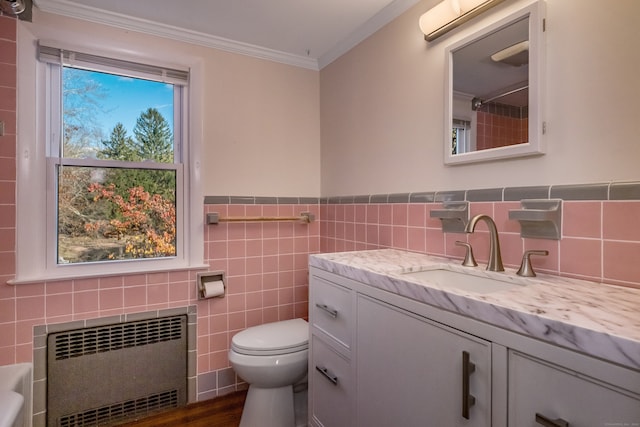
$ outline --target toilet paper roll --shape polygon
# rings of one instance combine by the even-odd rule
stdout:
[[[218,280],[216,281],[212,281],[203,283],[203,297],[206,298],[216,297],[224,295],[224,284],[222,280]]]

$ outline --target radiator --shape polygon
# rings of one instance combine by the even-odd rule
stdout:
[[[169,409],[187,405],[187,316],[181,315],[52,333],[47,336],[47,427],[62,427],[111,426]]]

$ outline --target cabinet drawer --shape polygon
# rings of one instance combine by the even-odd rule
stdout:
[[[640,395],[624,390],[589,377],[589,373],[582,374],[511,350],[509,357],[509,427],[539,427],[543,425],[562,425],[563,420],[570,426],[631,426],[640,424]],[[630,371],[629,375],[637,375],[640,382],[640,374]]]
[[[326,333],[349,349],[351,345],[351,328],[353,316],[353,293],[348,289],[320,278],[314,276],[311,281],[310,290],[310,317],[312,325]]]
[[[341,355],[328,345],[319,337],[312,335],[311,340],[312,351],[309,370],[310,384],[310,410],[312,425],[328,427],[344,427],[353,425],[351,402],[353,395],[352,378],[350,361]]]

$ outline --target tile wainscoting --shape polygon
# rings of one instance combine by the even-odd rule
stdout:
[[[15,285],[9,285],[5,282],[13,278],[13,269],[6,273],[0,285],[0,365],[34,361],[34,330],[51,329],[65,323],[192,306],[197,308],[196,358],[197,362],[197,400],[202,400],[245,387],[229,366],[227,355],[232,335],[249,326],[296,317],[308,317],[308,254],[319,252],[319,221],[308,224],[288,221],[273,223],[224,223],[204,226],[205,260],[212,270],[224,270],[228,290],[224,298],[198,299],[196,289],[196,271],[176,271],[53,281]],[[317,197],[314,204],[291,204],[289,199],[266,205],[206,204],[202,213],[219,212],[221,216],[292,216],[304,211],[319,216],[319,205]]]
[[[197,305],[197,400],[203,400],[245,387],[229,366],[227,355],[232,335],[249,326],[308,315],[308,256],[313,253],[380,248],[395,248],[455,258],[462,258],[462,250],[453,243],[468,237],[480,262],[486,261],[488,236],[481,223],[474,235],[441,232],[440,220],[430,218],[429,210],[440,208],[443,200],[469,200],[471,214],[488,213],[494,217],[499,228],[504,260],[507,267],[517,267],[524,249],[549,249],[550,256],[533,258],[535,268],[542,272],[640,288],[640,271],[635,264],[640,256],[640,183],[615,183],[590,185],[512,188],[322,198],[206,197],[202,216],[215,212],[221,216],[296,216],[303,212],[312,212],[317,220],[309,224],[294,221],[222,223],[204,226],[205,258],[211,270],[225,270],[228,288],[226,297],[198,301],[195,286],[196,271],[178,271],[49,282],[12,286],[0,283],[0,364],[32,362],[34,327],[193,305]],[[519,208],[522,198],[563,198],[563,238],[559,240],[521,239],[518,222],[508,220],[508,210]]]
[[[320,224],[317,220],[308,224],[298,221],[264,222],[223,222],[213,225],[205,225],[205,259],[211,270],[224,270],[227,284],[227,297],[198,301],[198,386],[199,400],[232,391],[245,386],[229,366],[228,352],[232,335],[247,327],[270,322],[295,318],[308,318],[308,255],[320,251]],[[291,217],[307,211],[319,218],[319,198],[292,198],[205,196],[205,215],[216,212],[220,218],[233,217]]]
[[[465,250],[455,245],[456,239],[472,243],[478,262],[486,262],[488,253],[488,233],[484,225],[480,223],[475,234],[453,233],[442,233],[440,219],[430,218],[430,209],[441,209],[443,201],[470,201],[470,216],[483,213],[494,218],[499,231],[504,263],[506,267],[518,268],[524,250],[543,249],[549,250],[549,256],[531,258],[536,269],[540,272],[624,286],[640,287],[640,269],[636,266],[640,255],[640,182],[618,182],[600,184],[515,187],[454,191],[332,197],[321,200],[321,252],[329,252],[385,248],[393,248],[462,259]],[[520,208],[521,199],[562,199],[562,240],[521,239],[519,222],[509,219],[508,212]]]

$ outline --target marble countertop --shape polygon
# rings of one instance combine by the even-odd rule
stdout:
[[[310,255],[310,265],[357,281],[491,324],[636,369],[640,369],[640,290],[542,274],[532,278],[518,277],[513,269],[502,272],[487,272],[483,263],[476,267],[463,267],[459,261],[392,249],[374,250]],[[482,293],[441,286],[435,283],[427,284],[405,273],[444,268],[445,269],[479,276],[496,278],[514,284],[510,289]]]

